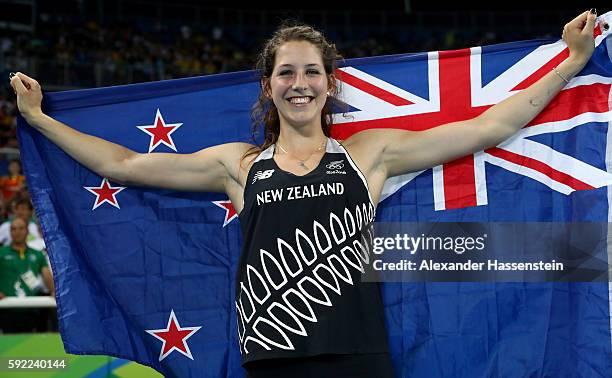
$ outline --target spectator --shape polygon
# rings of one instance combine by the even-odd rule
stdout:
[[[41,238],[41,236],[35,221],[32,219],[33,215],[33,207],[29,198],[22,197],[15,200],[13,204],[13,215],[12,219],[20,218],[25,221],[28,226],[28,241],[29,241]],[[0,245],[8,245],[12,242],[10,229],[11,225],[11,220],[9,220],[0,225]]]
[[[10,225],[10,232],[12,241],[10,245],[0,248],[0,297],[9,296],[23,297],[39,295],[44,292],[46,286],[50,293],[54,297],[54,288],[51,273],[45,256],[41,251],[30,248],[26,245],[28,230],[26,222],[21,218],[15,218]],[[41,318],[41,312],[36,309],[14,309],[10,311],[4,310],[0,313],[0,327],[5,333],[18,332],[30,332],[40,328]]]
[[[0,187],[5,200],[10,201],[13,197],[15,193],[24,187],[25,183],[25,178],[22,173],[21,163],[18,159],[14,159],[9,162],[8,167],[8,175],[0,177]]]

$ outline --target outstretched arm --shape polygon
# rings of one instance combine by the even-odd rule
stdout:
[[[178,190],[225,192],[229,184],[238,181],[239,168],[238,163],[242,154],[251,146],[245,143],[230,143],[212,147],[190,154],[176,154],[166,153],[144,154],[137,153],[120,145],[80,132],[62,123],[43,113],[41,109],[42,91],[38,82],[22,73],[17,73],[10,81],[17,95],[17,105],[25,120],[76,160],[100,175],[118,183],[166,188]]]
[[[586,11],[564,26],[563,37],[569,48],[569,57],[556,67],[556,71],[551,71],[531,86],[495,105],[477,117],[469,120],[451,123],[420,132],[415,132],[393,129],[372,129],[355,134],[346,141],[359,145],[368,145],[370,151],[378,151],[378,159],[374,163],[377,169],[384,170],[386,178],[431,167],[496,145],[514,134],[538,115],[567,83],[572,78],[586,65],[594,50],[594,40],[593,36],[596,14]]]

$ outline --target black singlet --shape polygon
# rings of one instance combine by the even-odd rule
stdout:
[[[332,138],[328,138],[326,151],[317,168],[302,177],[280,169],[274,161],[274,145],[261,152],[250,169],[244,193],[244,206],[240,218],[244,241],[236,278],[236,304],[239,342],[243,365],[253,361],[281,358],[305,357],[326,354],[367,354],[388,353],[387,338],[378,283],[361,282],[362,267],[370,261],[368,242],[372,238],[369,226],[374,219],[375,208],[370,197],[366,180],[341,144]]]

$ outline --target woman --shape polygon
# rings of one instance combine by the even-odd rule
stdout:
[[[498,144],[531,121],[588,61],[594,50],[595,10],[583,13],[564,26],[563,37],[570,50],[569,57],[532,86],[492,107],[478,117],[419,132],[385,129],[366,130],[353,135],[341,144],[329,136],[330,116],[326,104],[338,91],[334,77],[336,50],[320,33],[307,26],[285,27],[276,32],[266,45],[259,59],[262,92],[253,116],[266,124],[264,145],[259,147],[244,143],[230,143],[207,148],[192,154],[139,154],[123,147],[79,132],[45,115],[41,109],[42,90],[36,81],[20,73],[11,79],[20,112],[31,125],[81,163],[106,178],[127,185],[142,185],[179,190],[224,192],[228,195],[240,217],[244,243],[236,280],[236,302],[239,342],[243,365],[251,377],[298,376],[391,377],[393,373],[388,352],[380,295],[376,284],[361,282],[359,274],[368,260],[367,248],[363,243],[386,178],[430,167]]]

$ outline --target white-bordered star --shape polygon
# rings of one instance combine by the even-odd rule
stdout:
[[[162,143],[176,152],[178,151],[171,136],[171,134],[179,128],[184,123],[177,123],[169,124],[165,122],[158,107],[153,125],[136,126],[141,130],[151,136],[148,153],[151,152]]]
[[[108,203],[116,208],[120,209],[120,207],[116,197],[117,194],[127,187],[115,187],[111,186],[107,178],[103,178],[103,179],[99,187],[83,187],[87,190],[95,195],[96,195],[96,200],[92,208],[94,210],[104,203]]]
[[[145,331],[163,342],[159,357],[159,361],[161,361],[168,356],[171,352],[175,350],[192,360],[193,358],[186,340],[201,328],[201,326],[193,327],[181,327],[176,317],[172,308],[166,329],[145,330]]]
[[[224,209],[225,211],[225,217],[224,221],[223,226],[224,227],[232,221],[233,219],[238,217],[238,215],[230,200],[221,200],[217,201],[212,201],[214,204]]]

